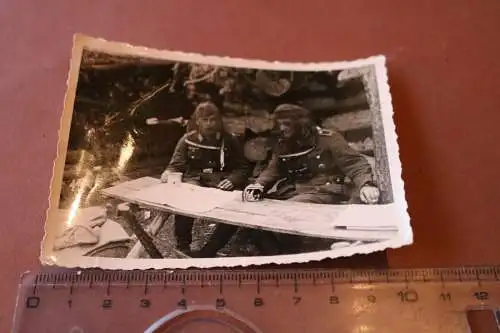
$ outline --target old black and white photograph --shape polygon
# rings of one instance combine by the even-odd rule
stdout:
[[[385,60],[382,55],[353,61],[323,63],[292,63],[209,56],[144,48],[83,36],[76,36],[72,56],[53,177],[41,259],[44,264],[72,267],[93,267],[126,269],[243,266],[255,264],[304,262],[371,252],[412,244],[412,235],[405,198]]]

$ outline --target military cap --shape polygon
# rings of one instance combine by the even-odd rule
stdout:
[[[274,111],[274,115],[275,119],[279,119],[288,118],[296,119],[305,118],[310,116],[310,112],[309,110],[298,105],[292,104],[280,104]]]
[[[220,111],[219,109],[214,103],[210,102],[203,102],[199,104],[198,105],[194,112],[194,118],[196,119],[200,117],[208,117],[212,115],[220,116]]]

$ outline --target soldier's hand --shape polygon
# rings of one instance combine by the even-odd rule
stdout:
[[[169,182],[168,181],[168,176],[170,172],[166,170],[162,173],[160,178],[163,183]]]
[[[260,184],[251,184],[246,187],[243,192],[243,200],[252,202],[255,201],[259,201],[263,199],[263,197],[264,187]]]
[[[234,189],[234,185],[233,184],[230,180],[226,179],[222,180],[217,186],[218,189],[229,191]]]
[[[364,203],[371,204],[376,204],[378,201],[380,196],[380,192],[378,188],[374,186],[368,185],[366,185],[361,188],[360,193],[360,198]]]

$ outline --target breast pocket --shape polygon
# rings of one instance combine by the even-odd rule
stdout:
[[[280,158],[280,167],[281,171],[286,173],[292,178],[296,179],[300,179],[307,178],[310,172],[309,166],[307,162],[307,159],[299,157],[293,157],[289,158]]]
[[[190,161],[191,168],[207,173],[211,173],[219,170],[219,166],[219,161],[218,163],[219,155],[219,151],[200,148],[194,147],[190,147],[188,153],[188,157]]]
[[[198,169],[202,168],[203,154],[200,148],[190,146],[189,148],[188,146],[188,162],[189,166],[193,169]]]
[[[317,152],[308,156],[308,164],[309,168],[313,174],[319,174],[327,172],[327,171],[330,167],[332,163],[330,157],[327,153],[323,152]]]

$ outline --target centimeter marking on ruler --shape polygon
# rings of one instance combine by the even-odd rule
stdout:
[[[145,295],[149,292],[151,286],[162,286],[166,288],[172,286],[181,287],[181,293],[185,294],[187,287],[197,287],[218,286],[221,295],[225,285],[256,285],[257,293],[261,293],[262,283],[274,281],[275,288],[285,284],[293,285],[294,293],[299,292],[299,286],[305,284],[330,284],[333,293],[338,284],[375,283],[404,283],[407,289],[410,283],[440,282],[442,286],[449,282],[475,281],[480,288],[485,281],[500,281],[500,265],[491,267],[437,268],[425,269],[351,270],[340,269],[328,270],[252,270],[198,270],[170,271],[166,270],[154,271],[78,271],[59,273],[40,273],[35,276],[33,283],[33,294],[36,294],[41,285],[45,286],[50,285],[53,289],[59,287],[67,287],[71,295],[75,287],[82,286],[93,288],[96,284],[105,288],[106,295],[110,295],[113,286],[123,286],[128,289],[131,284],[143,286]]]

